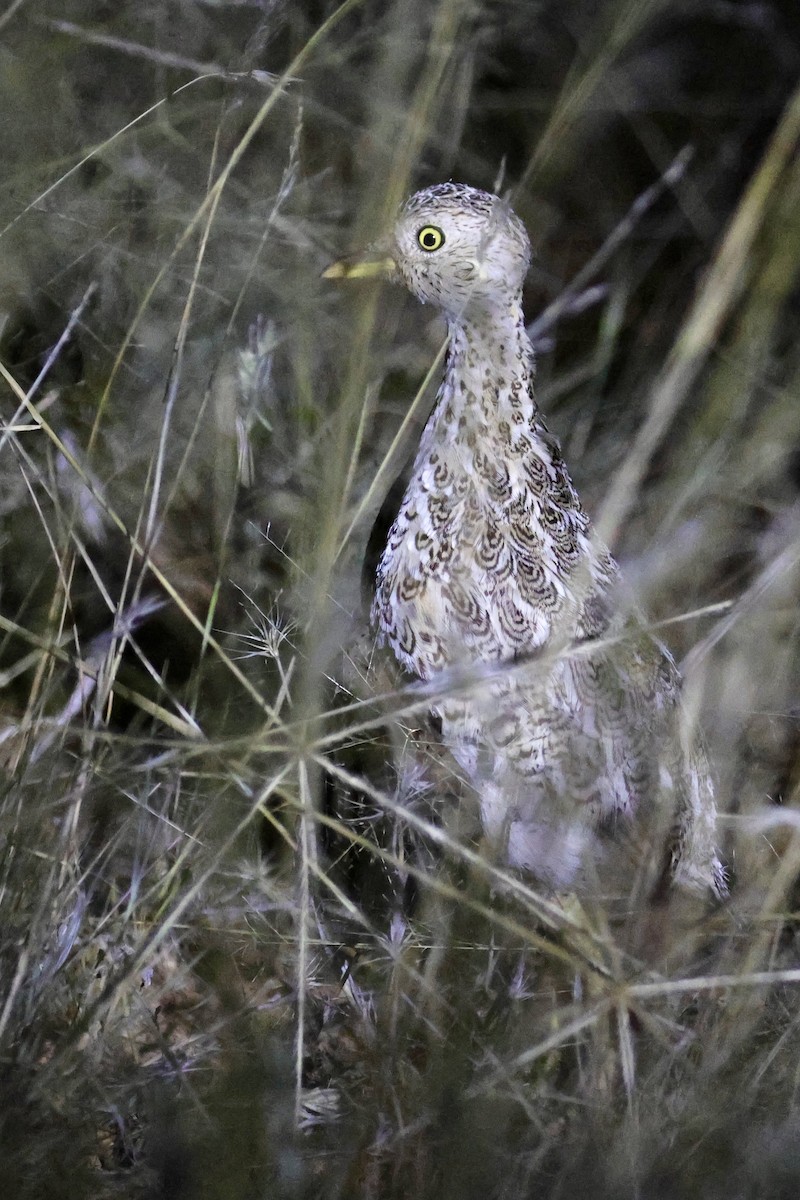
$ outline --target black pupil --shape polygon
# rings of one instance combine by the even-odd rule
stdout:
[[[430,249],[435,248],[437,241],[437,234],[433,231],[428,231],[423,234],[423,243],[424,247]]]

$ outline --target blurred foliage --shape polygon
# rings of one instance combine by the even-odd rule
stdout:
[[[305,0],[13,1],[0,15],[3,186],[0,190],[0,681],[0,1079],[0,1138],[6,1194],[16,1197],[521,1197],[525,1196],[788,1197],[798,1193],[798,742],[800,111],[800,6],[775,0]],[[634,590],[686,665],[689,706],[703,715],[720,781],[722,837],[736,884],[728,908],[660,931],[661,958],[644,965],[598,914],[573,915],[469,854],[476,833],[426,725],[424,699],[372,659],[363,597],[415,429],[397,451],[391,444],[443,338],[439,320],[394,289],[338,289],[319,278],[331,257],[376,238],[411,188],[447,178],[508,190],[537,250],[525,301],[532,322],[598,253],[598,266],[558,316],[536,325],[540,399],[590,509],[610,532]],[[394,768],[410,739],[428,767]]]

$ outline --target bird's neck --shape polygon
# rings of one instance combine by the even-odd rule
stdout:
[[[442,439],[478,439],[496,432],[500,423],[510,425],[511,433],[534,428],[539,418],[533,390],[534,356],[532,345],[526,333],[521,305],[513,303],[505,311],[450,318],[449,323],[449,342],[444,378],[424,441],[438,442]]]

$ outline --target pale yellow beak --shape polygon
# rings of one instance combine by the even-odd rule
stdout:
[[[357,279],[381,277],[391,277],[396,271],[396,264],[393,258],[385,254],[367,254],[349,256],[334,262],[322,272],[322,278],[333,279]]]

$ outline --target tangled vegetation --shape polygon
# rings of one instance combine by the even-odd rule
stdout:
[[[257,1197],[365,1200],[592,1196],[745,1200],[798,1195],[800,988],[796,919],[800,868],[800,342],[800,11],[774,0],[145,0],[137,2],[14,0],[0,16],[4,164],[0,208],[0,1087],[0,1159],[8,1197]],[[632,915],[624,928],[497,868],[482,852],[472,803],[428,725],[429,690],[400,676],[374,646],[366,616],[371,576],[435,382],[444,327],[397,288],[336,286],[319,277],[333,257],[371,242],[412,188],[450,178],[509,193],[535,244],[525,303],[538,356],[538,396],[582,493],[648,616],[683,664],[688,709],[705,730],[715,768],[732,897],[712,911]]]

